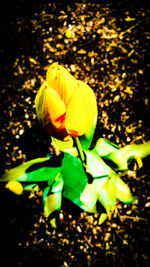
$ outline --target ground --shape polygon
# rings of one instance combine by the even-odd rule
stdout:
[[[50,137],[46,135],[40,127],[36,119],[34,99],[39,88],[45,78],[46,70],[51,63],[57,62],[69,70],[75,77],[88,83],[95,93],[98,105],[98,121],[92,145],[96,142],[97,138],[102,137],[122,146],[132,143],[142,143],[147,141],[150,135],[149,106],[150,82],[149,76],[150,64],[150,10],[148,5],[142,1],[84,1],[69,2],[64,4],[60,1],[22,1],[17,0],[10,3],[4,2],[1,7],[0,18],[1,43],[0,48],[0,78],[1,82],[0,107],[1,117],[0,126],[1,148],[0,146],[1,163],[0,174],[3,174],[6,170],[18,165],[27,160],[47,155],[49,148],[52,153]],[[150,230],[149,223],[150,207],[149,156],[144,162],[143,168],[136,173],[129,173],[122,178],[128,183],[136,199],[134,205],[125,205],[118,202],[116,208],[112,213],[110,218],[102,226],[98,226],[98,214],[89,214],[78,209],[64,199],[61,214],[61,226],[57,231],[49,229],[49,225],[43,214],[42,200],[28,195],[16,196],[0,186],[0,200],[1,222],[0,232],[1,240],[1,253],[0,266],[32,266],[37,263],[44,266],[51,264],[59,266],[126,266],[130,264],[134,266],[149,266],[150,262],[149,258]]]

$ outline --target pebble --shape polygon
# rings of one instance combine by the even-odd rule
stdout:
[[[150,202],[147,202],[145,205],[146,208],[150,208]]]

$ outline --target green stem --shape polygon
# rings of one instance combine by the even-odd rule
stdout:
[[[80,158],[83,164],[85,164],[85,158],[82,147],[80,141],[78,137],[74,137],[76,145],[79,155]]]

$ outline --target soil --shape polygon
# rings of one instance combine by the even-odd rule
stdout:
[[[92,146],[100,136],[122,146],[133,143],[143,143],[150,139],[149,101],[150,97],[150,80],[149,76],[150,68],[150,12],[149,3],[142,1],[83,1],[69,2],[41,0],[33,1],[16,0],[10,3],[6,1],[1,4],[0,21],[1,42],[0,47],[0,78],[1,82],[0,105],[1,118],[0,123],[0,135],[1,141],[0,152],[1,158],[0,165],[0,174],[13,167],[33,158],[46,156],[49,151],[53,152],[50,137],[43,132],[38,123],[36,117],[34,100],[37,92],[45,77],[46,71],[51,63],[57,62],[69,70],[76,78],[87,82],[94,91],[97,98],[98,108],[98,120]],[[143,168],[136,172],[129,172],[123,178],[130,187],[136,198],[134,205],[126,205],[118,202],[109,219],[102,225],[98,226],[98,214],[93,215],[82,211],[64,198],[61,213],[61,225],[57,230],[51,229],[43,213],[42,200],[39,196],[25,195],[17,196],[10,192],[0,185],[0,206],[1,218],[0,237],[1,247],[0,266],[31,266],[35,265],[44,266],[51,264],[58,266],[129,266],[150,266],[149,252],[150,240],[150,228],[149,224],[150,206],[150,183],[149,178],[150,172],[149,168],[150,156],[143,160]]]

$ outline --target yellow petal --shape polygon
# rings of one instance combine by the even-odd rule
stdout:
[[[76,84],[76,79],[63,67],[59,65],[57,64],[59,63],[53,63],[49,68],[46,75],[46,79],[48,86],[55,90],[59,95],[62,100],[65,104],[66,105],[68,105],[68,103],[73,93],[75,84]]]
[[[46,75],[46,80],[45,84],[49,87],[46,93],[42,86],[42,88],[36,98],[36,110],[39,121],[41,121],[42,125],[49,134],[57,139],[61,140],[69,134],[73,136],[81,136],[86,133],[87,133],[94,123],[97,115],[97,110],[96,99],[94,93],[90,87],[85,83],[81,81],[77,81],[68,71],[57,63],[53,63],[49,68]],[[66,117],[64,116],[66,111]]]
[[[57,138],[61,138],[61,134],[62,136],[62,140],[67,134],[67,133],[65,129],[65,121],[66,107],[65,105],[56,91],[55,91],[49,87],[48,86],[46,82],[41,86],[41,87],[36,97],[35,102],[36,108],[36,112],[38,119],[42,125],[45,130],[51,135]]]
[[[94,93],[90,87],[85,83],[81,81],[77,81],[73,92],[72,97],[67,107],[66,118],[66,123],[65,123],[67,131],[73,136],[80,136],[84,134],[91,128],[95,121],[95,119],[97,115],[97,108],[96,99]]]

